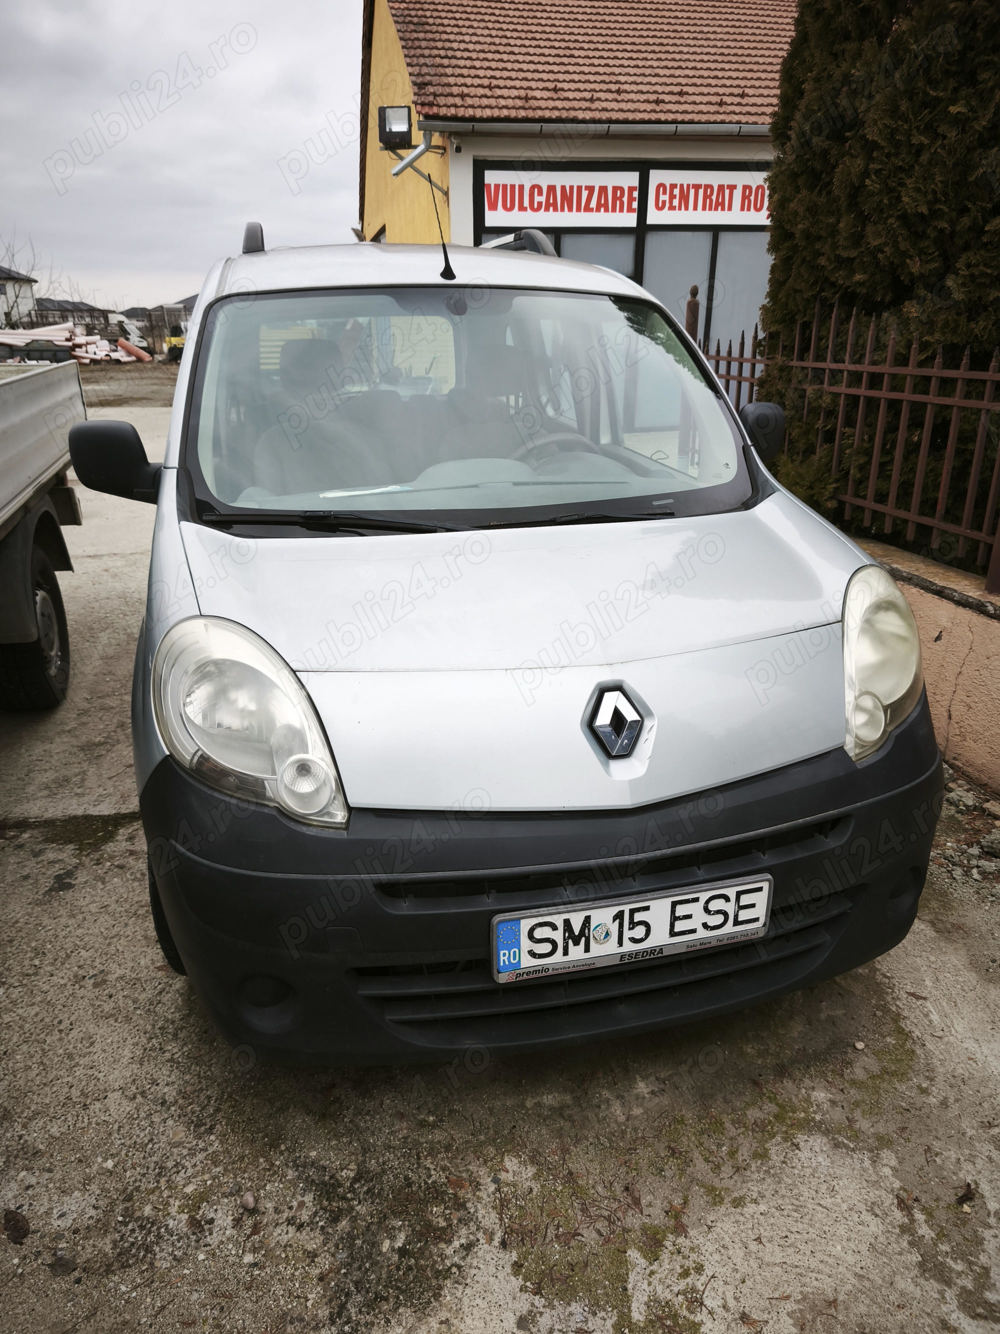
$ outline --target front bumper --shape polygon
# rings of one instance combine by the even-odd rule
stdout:
[[[845,971],[886,951],[902,939],[915,917],[942,795],[941,766],[925,699],[879,754],[857,766],[840,750],[710,792],[632,811],[537,815],[354,812],[346,833],[306,827],[269,808],[240,803],[201,784],[168,759],[157,766],[140,797],[154,878],[170,929],[195,987],[229,1040],[249,1046],[255,1055],[346,1063],[447,1058],[463,1052],[523,1050],[666,1026],[724,1013]],[[499,987],[489,966],[492,916],[600,900],[616,900],[763,873],[774,877],[771,926],[762,940],[642,963]]]

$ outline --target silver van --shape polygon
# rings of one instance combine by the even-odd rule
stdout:
[[[167,960],[190,981],[227,1036],[264,1055],[344,1062],[447,1058],[474,1050],[521,1050],[652,1029],[729,1012],[847,970],[893,947],[912,925],[926,873],[942,784],[911,612],[886,571],[774,481],[763,464],[783,443],[781,409],[758,403],[736,414],[692,342],[651,295],[618,273],[523,250],[455,248],[443,272],[438,247],[355,245],[266,251],[252,245],[211,269],[187,335],[163,467],[151,465],[132,426],[98,420],[72,428],[72,461],[87,486],[157,504],[146,613],[139,635],[132,702],[136,778],[147,841],[153,920]]]

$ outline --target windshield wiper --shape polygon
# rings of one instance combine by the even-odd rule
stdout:
[[[674,518],[676,513],[672,510],[658,509],[654,511],[628,511],[624,512],[594,511],[571,512],[548,517],[519,520],[515,519],[507,520],[498,525],[489,524],[485,526],[523,527],[532,526],[549,526],[598,523],[627,522],[644,519]]]
[[[365,535],[376,532],[398,533],[451,532],[466,529],[469,525],[459,527],[438,522],[424,522],[383,514],[330,510],[246,510],[239,513],[225,513],[203,506],[199,515],[201,521],[212,526],[259,525],[296,527],[311,531]],[[510,515],[501,520],[485,520],[472,526],[487,529],[555,526],[624,522],[646,519],[674,518],[676,513],[672,509],[658,508],[654,510],[626,511],[576,511],[543,517]]]
[[[363,535],[374,532],[403,533],[444,532],[457,531],[452,525],[422,522],[380,514],[332,510],[245,510],[239,513],[225,513],[206,508],[200,514],[201,522],[215,526],[250,525],[282,525],[317,531]]]

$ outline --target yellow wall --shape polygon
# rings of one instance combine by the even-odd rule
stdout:
[[[398,36],[386,0],[375,0],[372,36],[363,229],[366,239],[373,239],[384,225],[388,242],[434,243],[439,239],[430,186],[410,169],[394,180],[390,173],[396,161],[392,154],[380,148],[378,137],[378,105],[412,105],[412,88]],[[447,189],[448,185],[448,156],[428,151],[416,165]],[[434,191],[446,239],[450,239],[449,199]],[[417,114],[412,110],[413,144],[421,142],[422,132],[417,130]],[[435,136],[434,145],[444,144],[441,136]]]

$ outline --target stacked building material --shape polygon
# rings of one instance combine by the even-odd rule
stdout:
[[[0,329],[0,346],[24,350],[26,360],[33,360],[31,353],[37,351],[62,350],[67,351],[79,362],[86,364],[96,361],[133,362],[136,357],[100,336],[87,334],[70,323],[26,330],[18,329]]]

